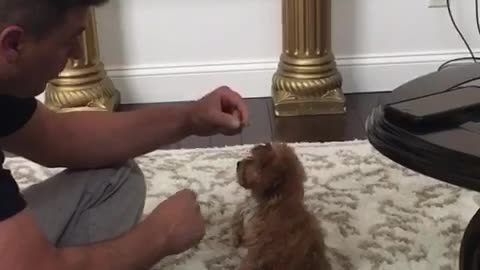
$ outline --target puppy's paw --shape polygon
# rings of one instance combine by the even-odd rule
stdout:
[[[243,224],[244,220],[244,214],[241,207],[239,207],[235,212],[232,219],[231,243],[235,248],[237,248],[241,246],[244,232],[244,228]]]

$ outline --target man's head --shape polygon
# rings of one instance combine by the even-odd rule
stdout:
[[[89,6],[101,5],[109,0],[0,0],[0,94],[9,94],[19,96],[36,96],[44,90],[47,82],[57,76],[63,69],[68,59],[77,57],[81,52],[79,40],[86,26]]]

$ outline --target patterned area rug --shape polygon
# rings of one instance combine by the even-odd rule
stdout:
[[[458,269],[458,252],[462,235],[467,223],[479,207],[479,198],[477,193],[452,186],[418,174],[396,164],[380,155],[365,140],[341,143],[294,144],[296,151],[304,163],[309,177],[306,183],[306,203],[321,221],[327,234],[328,255],[333,263],[333,269],[343,270],[402,269],[429,270],[433,269],[448,270]],[[148,192],[145,213],[149,213],[159,202],[180,189],[188,187],[198,192],[203,214],[208,220],[207,235],[198,247],[178,256],[168,258],[157,265],[154,269],[177,270],[204,269],[215,270],[236,269],[240,262],[239,251],[232,248],[229,241],[229,222],[236,205],[242,201],[246,193],[235,181],[235,163],[245,155],[251,146],[239,146],[214,149],[156,151],[137,159],[147,178]],[[53,174],[56,170],[48,170],[19,158],[8,158],[7,165],[20,180],[22,188]],[[35,176],[27,179],[24,175]]]

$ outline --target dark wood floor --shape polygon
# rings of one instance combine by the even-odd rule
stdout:
[[[375,93],[347,94],[347,113],[343,115],[296,117],[275,117],[273,113],[273,106],[270,98],[251,99],[247,99],[247,104],[249,108],[251,116],[250,124],[241,134],[234,136],[228,136],[218,135],[210,137],[198,137],[194,136],[187,138],[180,142],[166,147],[171,149],[182,148],[193,148],[216,147],[244,144],[254,144],[266,142],[274,140],[288,142],[316,142],[343,141],[357,139],[366,139],[365,132],[364,123],[369,113],[389,92]],[[124,105],[119,109],[124,110],[132,109],[132,106]]]

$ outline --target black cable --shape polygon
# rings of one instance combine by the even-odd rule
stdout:
[[[462,32],[459,28],[453,16],[453,14],[451,8],[450,0],[447,0],[447,8],[450,19],[456,31],[459,35],[463,41],[467,48],[471,57],[464,57],[453,59],[450,60],[442,64],[437,70],[441,70],[445,68],[450,64],[456,62],[468,60],[472,60],[476,63],[480,58],[475,57],[475,55],[469,44],[464,36]],[[477,29],[480,35],[480,23],[478,7],[478,0],[475,0],[476,18],[477,25]]]
[[[462,58],[457,58],[449,60],[443,63],[438,69],[439,71],[445,68],[447,68],[449,64],[456,62],[464,61],[468,60],[472,60],[472,57],[460,57]],[[476,57],[473,59],[480,60],[480,58]]]
[[[468,88],[480,88],[480,85],[464,85],[466,86],[461,86],[453,88],[451,91],[454,90],[458,90]]]
[[[475,0],[475,5],[476,17],[476,21],[477,29],[480,36],[480,24],[479,7],[479,1],[477,0]]]
[[[463,34],[458,27],[453,16],[450,3],[450,0],[447,0],[447,7],[449,15],[450,18],[454,27],[461,38],[465,44],[473,60],[476,62],[476,59],[474,54],[469,44],[465,38]]]

